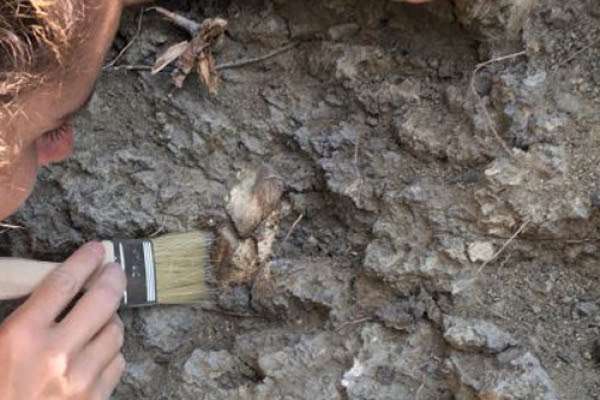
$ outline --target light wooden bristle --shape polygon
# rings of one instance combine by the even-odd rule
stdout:
[[[157,299],[159,304],[179,304],[196,303],[208,299],[210,291],[207,286],[208,273],[209,249],[211,242],[211,234],[204,232],[190,232],[186,233],[169,234],[152,240],[154,251],[156,270]]]

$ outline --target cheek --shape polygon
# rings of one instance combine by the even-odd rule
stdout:
[[[33,145],[28,148],[23,150],[16,160],[4,169],[0,169],[0,221],[7,217],[19,208],[29,196],[34,186],[37,173],[37,154]]]

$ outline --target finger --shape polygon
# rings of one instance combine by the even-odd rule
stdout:
[[[104,248],[100,242],[90,242],[80,248],[59,267],[49,274],[18,311],[20,315],[35,323],[46,324],[52,324],[59,315],[78,293],[86,281],[102,263],[104,258]]]
[[[102,328],[112,317],[118,309],[126,287],[126,278],[120,265],[115,263],[109,263],[104,269],[96,281],[92,283],[89,289],[81,298],[69,313],[65,317],[57,327],[64,335],[67,347],[71,351],[83,348]]]
[[[95,390],[98,395],[98,399],[107,400],[111,395],[118,384],[125,370],[126,363],[123,355],[120,352],[109,364],[101,374]]]
[[[85,382],[89,382],[97,380],[100,375],[108,365],[119,353],[122,347],[124,339],[124,331],[123,324],[116,314],[102,329],[83,349],[72,362],[71,366],[72,374],[78,375],[81,380]]]

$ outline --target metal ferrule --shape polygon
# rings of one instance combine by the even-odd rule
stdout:
[[[127,307],[137,307],[155,304],[157,300],[156,291],[156,275],[153,246],[150,240],[126,240],[116,239],[112,241],[114,252],[114,261],[120,264],[127,277],[127,288],[124,294],[123,305]]]

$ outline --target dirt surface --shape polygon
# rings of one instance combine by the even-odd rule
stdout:
[[[600,62],[598,56],[600,5],[599,1],[459,0],[416,6],[393,1],[327,0],[177,1],[164,2],[165,7],[199,21],[218,16],[227,19],[230,29],[215,55],[218,64],[260,56],[293,42],[298,45],[268,60],[222,71],[218,94],[210,96],[191,74],[181,90],[174,89],[168,68],[156,75],[122,66],[152,64],[161,50],[190,36],[149,10],[144,16],[138,37],[136,11],[126,16],[111,58],[135,37],[135,41],[114,68],[104,72],[89,108],[78,120],[77,153],[70,161],[43,171],[32,199],[11,221],[26,228],[0,233],[3,253],[60,260],[87,239],[211,228],[226,237],[224,255],[215,267],[219,280],[218,298],[211,305],[126,310],[128,372],[114,399],[413,399],[417,400],[534,399],[600,399],[600,314],[599,223],[600,99]]]

